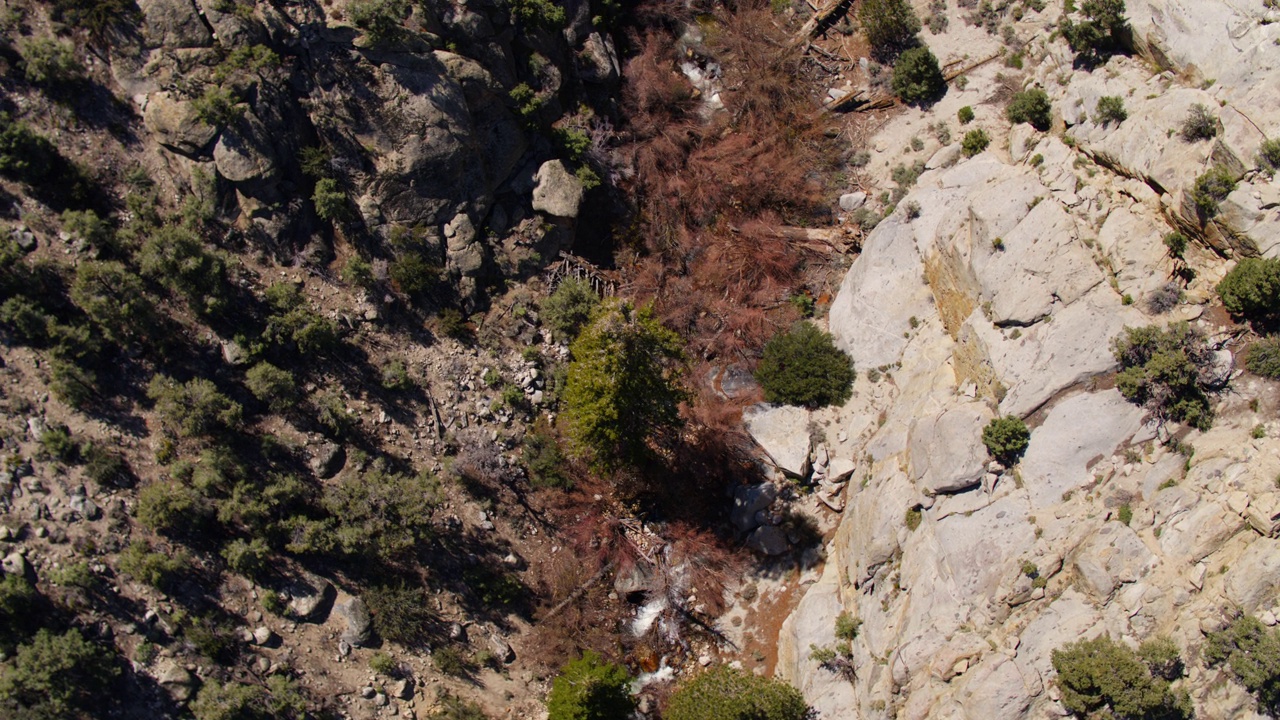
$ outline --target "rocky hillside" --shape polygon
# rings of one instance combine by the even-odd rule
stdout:
[[[918,178],[865,241],[831,306],[829,328],[860,370],[852,401],[807,418],[825,429],[821,450],[839,470],[844,509],[824,567],[782,629],[777,673],[799,685],[823,717],[1055,718],[1068,713],[1052,652],[1080,639],[1107,635],[1131,646],[1159,636],[1171,637],[1187,660],[1184,680],[1198,717],[1251,717],[1262,711],[1227,669],[1206,662],[1207,637],[1243,613],[1276,624],[1280,447],[1276,384],[1244,371],[1240,353],[1249,334],[1222,311],[1214,286],[1239,257],[1280,255],[1280,190],[1259,153],[1262,142],[1280,133],[1280,117],[1271,90],[1280,79],[1280,17],[1261,2],[1131,0],[1127,5],[1130,53],[1082,64],[1061,34],[1062,6],[969,9],[942,2],[917,11],[951,15],[943,32],[923,36],[944,67],[999,56],[954,81],[938,103],[894,116],[872,137],[868,172],[886,187],[889,165],[918,163]],[[1114,344],[1125,328],[1186,322],[1204,334],[1212,352],[1201,378],[1211,388],[1214,421],[1200,430],[1165,420],[1122,396]],[[983,428],[1005,414],[1025,419],[1031,430],[1024,456],[1011,468],[994,461],[983,444]],[[1043,89],[1053,110],[1045,131],[1009,122],[1004,109],[1014,92]],[[844,612],[858,623],[848,651],[852,674],[820,665],[810,649],[836,646],[836,619]],[[1213,208],[1197,202],[1197,181],[1217,168],[1231,181]],[[807,455],[809,437],[761,439],[775,458]],[[1127,118],[1108,117],[1098,109],[1103,97],[1120,98]],[[976,127],[986,131],[990,145],[961,148],[960,138]],[[991,33],[961,17],[996,12]],[[1174,231],[1193,238],[1184,253],[1164,241]],[[1203,134],[1184,129],[1196,112],[1208,116]]]

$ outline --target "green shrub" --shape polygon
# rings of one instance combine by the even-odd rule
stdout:
[[[33,186],[39,186],[54,178],[53,171],[62,159],[55,146],[46,138],[33,131],[21,122],[12,121],[6,113],[0,113],[0,174],[20,182]]]
[[[415,385],[403,361],[398,359],[394,359],[382,367],[380,380],[382,388],[392,391],[408,391]]]
[[[105,448],[97,443],[88,443],[80,447],[84,462],[83,469],[85,476],[101,487],[105,488],[118,487],[126,487],[132,484],[132,477],[128,464],[119,453]]]
[[[1242,258],[1219,283],[1216,289],[1226,309],[1234,315],[1253,321],[1268,322],[1280,316],[1280,258]]]
[[[309,717],[306,700],[293,681],[285,675],[275,674],[266,678],[265,686],[232,682],[224,684],[211,680],[202,685],[196,697],[189,707],[195,720],[304,720]]]
[[[905,50],[899,57],[894,66],[891,87],[899,99],[908,104],[921,104],[937,98],[945,91],[945,82],[937,58],[925,46]]]
[[[1260,710],[1274,717],[1280,710],[1280,636],[1275,629],[1269,629],[1253,616],[1242,616],[1221,632],[1209,633],[1204,650],[1204,656],[1210,666],[1226,664],[1234,678],[1256,697]]]
[[[1011,123],[1028,123],[1041,132],[1048,131],[1051,125],[1051,105],[1047,95],[1042,89],[1034,88],[1029,90],[1016,93],[1006,109],[1006,114]]]
[[[957,113],[957,118],[961,125],[967,124],[973,121],[975,114],[971,106],[962,106]]]
[[[138,256],[139,267],[143,275],[163,285],[176,295],[184,298],[195,312],[208,315],[218,311],[225,300],[227,289],[225,261],[220,254],[208,251],[197,235],[186,227],[171,225],[155,229],[143,244]]]
[[[155,404],[155,409],[164,427],[182,437],[208,437],[238,426],[242,416],[242,406],[223,395],[212,382],[204,378],[196,378],[182,384],[166,375],[155,375],[148,386],[147,395]]]
[[[576,278],[567,278],[558,285],[556,289],[541,305],[541,318],[543,322],[562,337],[572,339],[590,320],[593,312],[600,305],[600,299],[588,281]]]
[[[298,157],[299,166],[303,173],[309,177],[316,179],[327,177],[331,174],[332,154],[322,146],[308,146],[301,150]]]
[[[836,619],[835,624],[835,634],[836,638],[847,642],[851,642],[856,638],[862,622],[860,619],[855,619],[846,611],[839,614]]]
[[[1081,717],[1156,718],[1174,720],[1192,717],[1190,697],[1184,692],[1173,692],[1168,681],[1152,674],[1151,669],[1131,650],[1106,636],[1092,640],[1081,640],[1052,651],[1051,661],[1056,673],[1062,703],[1067,710]]]
[[[1094,122],[1101,125],[1106,125],[1112,123],[1119,125],[1128,117],[1122,97],[1117,96],[1103,96],[1098,99],[1095,111]]]
[[[755,375],[763,390],[767,402],[804,406],[811,408],[842,404],[850,397],[855,371],[851,359],[834,344],[832,336],[808,322],[799,322],[789,331],[775,336],[766,345]]]
[[[523,460],[532,485],[536,487],[551,487],[569,489],[573,487],[573,482],[564,472],[565,459],[560,450],[558,441],[545,421],[539,418],[539,423],[524,437],[522,453]]]
[[[392,676],[399,671],[399,665],[392,656],[385,652],[379,651],[373,654],[369,660],[369,668],[379,675]]]
[[[1174,640],[1167,636],[1157,636],[1141,643],[1137,651],[1138,656],[1155,676],[1171,681],[1182,676],[1185,670],[1185,665],[1181,657],[1179,648]]]
[[[513,17],[526,24],[554,29],[563,27],[566,22],[566,9],[552,0],[512,0],[511,5]]]
[[[990,139],[987,133],[982,128],[976,128],[966,133],[962,141],[962,152],[965,157],[972,157],[984,151],[990,143]]]
[[[1077,20],[1069,16],[1065,17],[1060,26],[1061,33],[1072,50],[1077,53],[1077,58],[1089,62],[1095,62],[1122,48],[1122,36],[1127,27],[1127,21],[1124,16],[1125,8],[1125,0],[1084,0],[1080,8],[1085,19]]]
[[[275,413],[287,412],[296,406],[301,399],[297,383],[292,373],[264,361],[256,364],[245,373],[245,384],[249,391],[259,400],[267,404],[271,411]]]
[[[1257,341],[1250,346],[1245,362],[1247,369],[1260,376],[1272,379],[1280,379],[1280,335],[1271,335]]]
[[[1197,103],[1191,106],[1186,117],[1179,129],[1179,135],[1185,142],[1192,142],[1211,139],[1218,134],[1218,121],[1207,106]]]
[[[681,683],[672,695],[663,720],[804,720],[810,716],[811,710],[797,690],[782,681],[746,673],[728,666],[718,666]]]
[[[327,487],[322,504],[340,524],[335,531],[336,548],[344,553],[388,560],[411,550],[431,534],[431,517],[440,500],[440,491],[438,481],[429,474],[410,475],[386,471],[378,462],[363,473],[347,473],[337,484]]]
[[[1127,328],[1113,343],[1113,351],[1122,368],[1116,379],[1116,387],[1127,400],[1147,407],[1160,419],[1181,422],[1205,431],[1212,423],[1212,412],[1200,371],[1210,366],[1213,356],[1202,335],[1185,322],[1171,324],[1167,330],[1154,325],[1138,328]]]
[[[205,525],[212,515],[212,509],[205,498],[195,490],[179,483],[161,480],[149,484],[142,488],[138,495],[136,514],[138,521],[144,526],[160,533],[172,536],[188,536],[196,533]]]
[[[651,456],[649,440],[672,434],[681,424],[678,408],[686,396],[682,386],[682,343],[678,335],[665,327],[654,316],[650,307],[638,309],[617,299],[603,303],[590,325],[583,329],[571,347],[572,359],[568,367],[566,384],[563,396],[571,437],[580,451],[591,455],[599,466],[606,468],[640,464]]]
[[[50,582],[61,587],[72,587],[87,591],[95,588],[98,583],[98,579],[91,570],[87,561],[83,560],[66,564],[52,570],[49,575]]]
[[[341,188],[336,179],[325,177],[316,182],[312,199],[317,216],[329,223],[347,218],[350,214],[350,209],[346,193]]]
[[[58,636],[45,628],[40,628],[29,644],[19,646],[11,662],[0,666],[0,703],[11,704],[25,711],[17,714],[23,718],[64,718],[81,717],[102,707],[103,696],[109,693],[111,685],[119,674],[119,669],[111,652],[85,639],[79,630],[73,628]]]
[[[83,78],[84,68],[76,57],[75,48],[69,43],[52,38],[30,38],[20,43],[19,48],[24,64],[24,76],[28,82],[38,85],[53,86],[69,83]]]
[[[253,578],[261,578],[267,569],[271,553],[265,541],[260,538],[255,538],[247,540],[237,538],[227,545],[222,551],[222,555],[230,570],[246,577]]]
[[[547,700],[548,720],[586,720],[629,717],[637,705],[629,692],[630,678],[625,668],[617,664],[605,661],[597,654],[588,650],[579,658],[567,663],[554,680]]]
[[[1163,242],[1167,249],[1169,256],[1174,259],[1179,260],[1183,259],[1188,243],[1186,236],[1179,232],[1174,231],[1169,233],[1164,237]]]
[[[490,720],[488,716],[480,705],[474,702],[465,700],[445,691],[439,691],[437,698],[437,707],[433,714],[427,716],[427,720]]]
[[[141,20],[139,8],[134,0],[56,0],[52,4],[52,18],[75,29],[84,29],[94,40],[101,40],[109,29],[117,26],[135,24]]]
[[[340,275],[343,282],[368,290],[374,286],[375,282],[372,265],[361,256],[353,254],[344,265]]]
[[[982,439],[990,454],[1005,465],[1012,465],[1019,459],[1029,445],[1030,431],[1021,418],[1012,415],[992,419],[983,430]]]
[[[473,663],[459,650],[452,646],[443,646],[435,649],[432,655],[433,664],[438,671],[446,675],[457,677],[464,677],[470,674],[474,669]]]
[[[327,354],[335,350],[340,342],[338,327],[332,320],[322,317],[307,307],[300,289],[292,283],[276,283],[266,289],[266,300],[272,309],[263,338],[279,346],[290,346],[302,356]]]
[[[49,364],[50,377],[49,386],[53,395],[64,403],[74,408],[81,409],[89,405],[99,396],[97,376],[93,371],[79,366],[75,363],[60,359],[54,359]]]
[[[10,654],[17,645],[28,637],[32,629],[31,620],[36,616],[38,595],[33,585],[25,578],[16,574],[2,574],[0,578],[0,651]]]
[[[1202,218],[1207,219],[1216,215],[1219,211],[1221,201],[1225,200],[1235,189],[1237,184],[1236,179],[1232,172],[1223,166],[1216,166],[1197,177],[1192,193],[1192,198]]]
[[[887,60],[917,43],[916,36],[921,30],[921,22],[907,0],[864,0],[858,6],[857,16],[858,22],[871,47],[873,55],[882,60]]]
[[[119,556],[118,567],[121,572],[139,582],[165,591],[172,587],[180,574],[187,569],[186,556],[179,553],[165,553],[153,552],[149,544],[143,541],[135,540]]]
[[[1277,170],[1280,170],[1280,139],[1266,139],[1260,145],[1258,153],[1257,162],[1259,169],[1273,176]]]
[[[69,464],[79,459],[80,454],[79,447],[72,438],[69,429],[66,425],[49,425],[38,439],[43,453],[46,457],[50,457]]]
[[[74,236],[79,237],[99,249],[110,246],[114,233],[112,226],[92,210],[65,210],[60,218],[65,231]]]
[[[407,0],[355,0],[348,5],[349,17],[354,25],[364,31],[370,43],[374,45],[381,45],[395,38],[401,33],[404,19],[408,16],[411,8]]]
[[[19,341],[32,345],[43,345],[48,338],[50,325],[53,321],[38,304],[23,296],[15,296],[7,299],[0,306],[0,321]]]
[[[1116,519],[1123,524],[1128,525],[1131,523],[1133,515],[1132,509],[1130,504],[1126,503],[1117,508]]]
[[[433,262],[423,253],[415,251],[401,251],[388,266],[388,276],[396,288],[407,296],[416,297],[426,294],[441,278],[442,270],[440,266]]]
[[[116,343],[125,344],[147,338],[154,334],[157,318],[153,305],[145,294],[142,281],[122,264],[114,261],[84,261],[77,266],[70,294],[72,299],[102,331],[106,337]]]
[[[204,87],[201,96],[192,100],[192,109],[197,119],[202,122],[217,127],[223,127],[234,124],[242,118],[246,107],[240,103],[240,99],[232,89],[216,84],[209,84]]]

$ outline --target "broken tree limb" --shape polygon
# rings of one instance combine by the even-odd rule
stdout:
[[[846,15],[853,5],[853,0],[837,0],[833,4],[820,11],[807,21],[800,31],[798,42],[803,42],[817,37],[823,34],[842,19]]]

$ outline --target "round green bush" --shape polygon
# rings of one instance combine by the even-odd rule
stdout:
[[[710,670],[682,683],[673,694],[663,716],[665,720],[803,720],[809,716],[810,710],[799,691],[782,681],[758,676],[723,665]]]
[[[1013,123],[1028,123],[1041,132],[1049,130],[1051,123],[1051,105],[1047,95],[1043,90],[1037,88],[1016,93],[1006,110],[1007,118]]]
[[[890,58],[896,53],[913,45],[922,26],[920,21],[908,0],[863,0],[859,3],[857,19],[871,47],[873,55],[882,61]]]
[[[975,117],[975,114],[971,106],[964,106],[959,109],[957,116],[958,121],[963,125],[973,121]]]
[[[1280,379],[1280,335],[1272,335],[1255,342],[1249,349],[1245,362],[1247,369],[1258,375],[1272,379]]]
[[[607,720],[629,717],[635,707],[635,702],[629,692],[630,677],[623,666],[604,661],[596,652],[588,651],[581,657],[566,664],[554,681],[547,700],[548,720]]]
[[[1216,289],[1226,309],[1232,314],[1250,320],[1266,321],[1280,316],[1280,259],[1244,258],[1219,282]]]
[[[799,322],[788,332],[777,335],[767,343],[755,375],[764,391],[766,401],[812,408],[843,404],[850,396],[855,373],[852,360],[834,344],[832,336],[808,322]]]
[[[926,47],[918,47],[903,52],[894,66],[892,81],[892,90],[904,102],[910,104],[919,104],[927,102],[941,95],[945,88],[945,82],[937,58]]]
[[[990,142],[990,136],[981,128],[976,128],[967,132],[962,141],[962,152],[965,157],[972,157],[984,151],[988,146]]]
[[[1025,451],[1029,443],[1030,432],[1023,420],[1015,416],[1007,416],[992,419],[984,429],[982,435],[982,440],[993,457],[1007,465],[1017,461]]]

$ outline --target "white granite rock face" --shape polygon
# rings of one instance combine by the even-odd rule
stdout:
[[[813,416],[841,436],[825,445],[831,461],[854,467],[841,523],[827,550],[829,564],[783,627],[777,668],[829,717],[1040,718],[1067,716],[1054,686],[1051,652],[1072,641],[1107,633],[1131,645],[1164,634],[1192,653],[1232,606],[1273,621],[1280,608],[1279,494],[1280,442],[1274,429],[1255,439],[1250,430],[1273,419],[1266,407],[1275,388],[1237,377],[1231,393],[1214,397],[1218,419],[1208,432],[1157,426],[1114,388],[1112,342],[1125,328],[1188,319],[1212,335],[1228,331],[1205,307],[1234,254],[1280,254],[1280,184],[1252,168],[1260,139],[1280,136],[1280,22],[1264,23],[1265,8],[1242,0],[1129,0],[1128,12],[1142,52],[1173,72],[1154,72],[1144,59],[1117,57],[1095,70],[1071,70],[1072,53],[1042,30],[1059,19],[1060,5],[1029,13],[1013,27],[1028,44],[1025,81],[1049,92],[1058,126],[1052,134],[1007,125],[994,102],[996,67],[974,69],[967,89],[952,88],[935,107],[896,115],[871,141],[867,172],[885,188],[893,164],[929,159],[915,186],[898,205],[919,204],[918,218],[894,211],[866,237],[831,306],[829,328],[860,369],[851,401]],[[964,107],[972,106],[993,144],[972,159],[929,139],[917,156],[900,157],[912,140]],[[1022,416],[1031,428],[1030,446],[1019,464],[988,469],[981,428],[996,415]],[[858,676],[849,683],[807,660],[809,644],[830,644],[834,617],[846,611],[863,622],[851,649]],[[1187,196],[1197,176],[1216,163],[1242,180],[1202,232]],[[1249,697],[1231,683],[1208,688],[1208,675],[1197,668],[1188,678],[1199,717],[1235,717],[1249,713]],[[928,42],[943,63],[995,50],[999,42],[977,28],[953,26]],[[1212,141],[1185,143],[1175,131],[1196,102],[1211,108],[1223,131]],[[1196,236],[1184,259],[1197,278],[1182,283],[1162,239],[1174,229]],[[1130,118],[1103,126],[1093,116],[1101,96],[1122,97]],[[1174,283],[1170,305],[1147,304]],[[1190,457],[1160,442],[1175,434]]]

